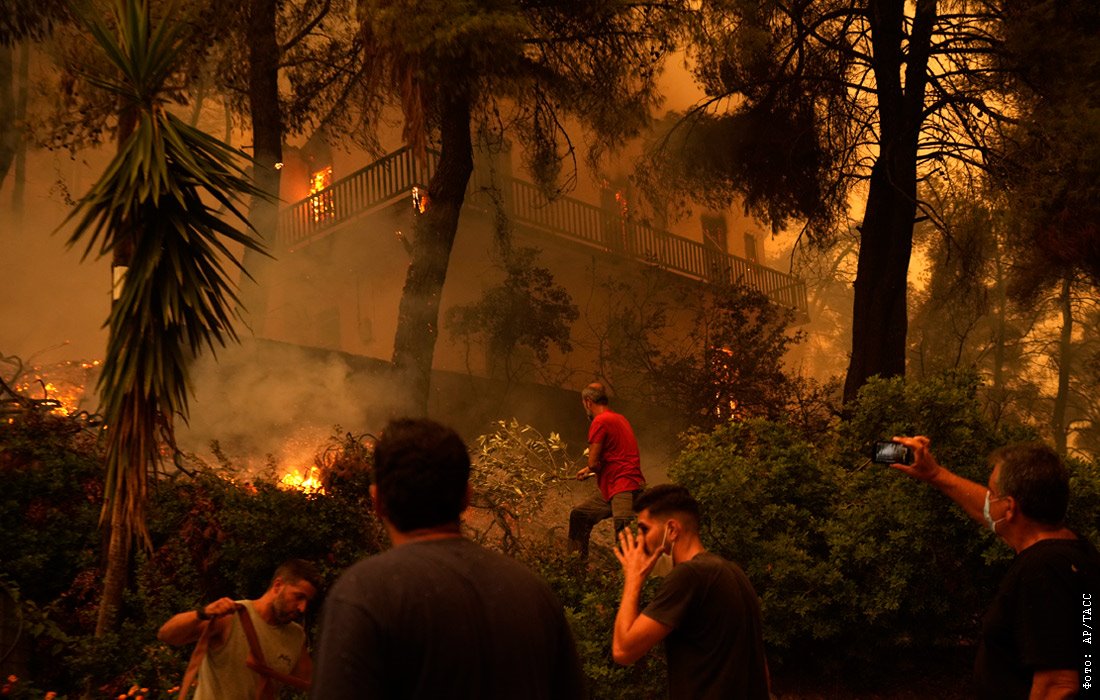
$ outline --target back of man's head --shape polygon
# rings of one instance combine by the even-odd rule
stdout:
[[[598,405],[609,405],[609,399],[605,388],[603,384],[599,382],[593,382],[585,387],[582,391],[582,398],[589,400]]]
[[[322,586],[322,578],[316,567],[310,562],[299,559],[290,559],[281,564],[276,570],[271,581],[271,586],[275,585],[275,580],[278,579],[287,584],[295,584],[303,581],[309,583],[316,591],[320,591]]]
[[[633,505],[634,511],[640,513],[648,509],[650,517],[661,519],[675,516],[686,529],[697,532],[699,527],[700,511],[698,503],[685,487],[672,484],[660,484],[647,489],[635,499]]]
[[[470,467],[470,459],[465,444],[453,430],[428,419],[397,419],[387,425],[376,445],[374,453],[374,481],[385,517],[398,531],[405,532],[457,522],[465,506]]]
[[[1010,445],[995,450],[990,457],[990,463],[1000,466],[997,486],[1001,496],[1012,496],[1021,512],[1030,519],[1042,524],[1054,527],[1062,525],[1066,513],[1069,495],[1068,472],[1058,455],[1047,445],[1037,442],[1029,442]]]

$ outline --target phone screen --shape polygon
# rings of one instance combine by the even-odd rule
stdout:
[[[900,443],[889,441],[879,441],[875,443],[872,458],[874,462],[879,463],[888,464],[897,463],[908,464],[912,463],[912,453],[908,447]]]

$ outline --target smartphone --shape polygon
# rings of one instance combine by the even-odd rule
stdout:
[[[912,464],[913,460],[913,454],[909,447],[900,443],[892,441],[875,441],[872,453],[872,461],[876,463],[885,464],[901,463],[902,464]]]

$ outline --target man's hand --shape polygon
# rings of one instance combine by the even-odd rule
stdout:
[[[624,527],[619,534],[619,544],[615,551],[615,555],[623,567],[626,584],[636,583],[640,586],[652,571],[661,552],[646,554],[644,540],[636,536],[629,527]]]
[[[202,617],[209,619],[230,615],[235,613],[238,607],[236,602],[230,598],[226,597],[212,602],[200,608],[203,613]]]
[[[890,466],[921,481],[930,482],[938,476],[942,469],[929,449],[930,441],[926,436],[916,436],[912,437],[896,436],[893,440],[906,446],[910,449],[913,455],[913,463],[908,465],[899,463],[895,463]]]
[[[577,480],[582,481],[597,475],[590,467],[586,466],[577,472],[576,476]]]
[[[652,570],[661,552],[650,555],[645,552],[644,540],[637,537],[628,526],[619,533],[619,545],[615,550],[615,555],[623,566],[624,574],[623,596],[615,620],[612,644],[612,656],[617,663],[624,665],[634,663],[671,632],[672,628],[640,613],[639,601],[642,585]]]
[[[230,621],[226,618],[237,610],[237,603],[229,598],[222,598],[191,611],[179,613],[168,620],[158,631],[158,640],[173,645],[181,645],[195,643],[209,624],[210,628],[210,649],[218,649],[224,642],[224,636],[229,627]]]
[[[897,463],[890,465],[895,469],[912,477],[930,484],[945,494],[961,507],[977,523],[984,524],[983,507],[988,490],[985,486],[959,476],[940,465],[929,449],[930,439],[924,436],[905,437],[901,436],[893,438],[898,442],[909,447],[913,454],[913,463],[909,465]]]

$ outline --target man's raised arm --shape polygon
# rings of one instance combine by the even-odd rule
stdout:
[[[988,488],[982,485],[959,476],[940,465],[930,450],[930,439],[924,436],[904,437],[894,437],[895,441],[907,446],[913,453],[913,463],[909,465],[896,463],[890,466],[914,478],[931,484],[957,503],[974,521],[984,524],[983,509]]]

